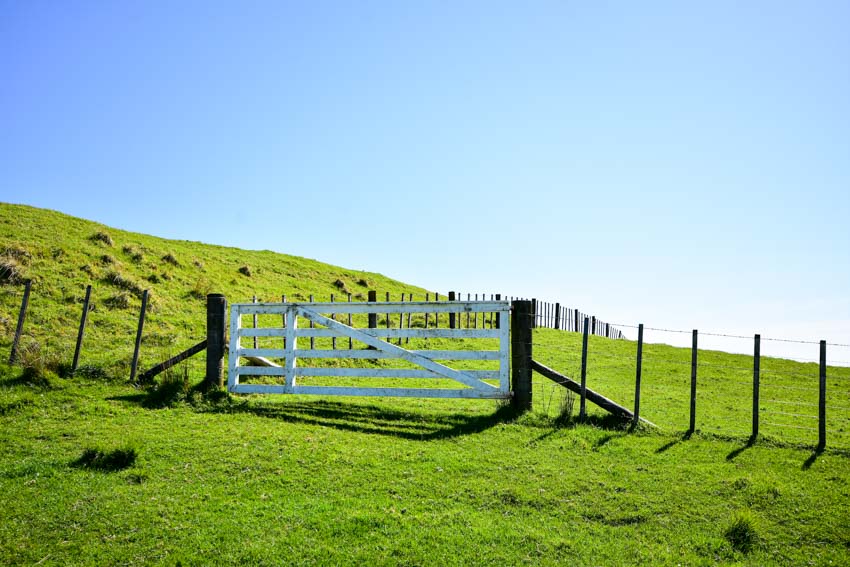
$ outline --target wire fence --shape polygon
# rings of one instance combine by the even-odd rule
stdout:
[[[534,326],[567,331],[548,351],[553,359],[540,361],[571,377],[581,376],[581,333],[598,334],[589,344],[585,373],[588,386],[625,406],[634,406],[639,393],[641,416],[664,428],[685,431],[693,429],[724,435],[757,435],[783,442],[819,444],[850,448],[850,361],[850,343],[804,340],[773,336],[765,337],[719,332],[702,332],[620,323],[608,323],[556,303],[532,301]],[[501,323],[495,313],[430,313],[413,315],[391,314],[376,317],[376,324],[383,327],[412,328],[421,327],[498,328]],[[370,301],[517,300],[514,296],[481,293],[475,294],[389,293],[370,292]],[[132,378],[140,353],[158,343],[150,339],[169,339],[164,331],[154,336],[142,330],[146,308],[140,309],[137,332],[126,332],[128,354],[135,336]],[[750,355],[696,349],[698,337],[737,342],[749,347]],[[637,329],[642,338],[644,332],[656,333],[660,340],[644,341],[640,363],[640,390],[636,389],[638,363],[635,343],[623,339],[623,329]],[[76,367],[89,310],[86,302],[82,309],[82,321],[62,339],[72,345],[76,339],[72,368]],[[22,332],[29,290],[27,285],[9,360],[15,361],[17,344]],[[310,348],[352,348],[346,339],[317,338]],[[789,344],[804,348],[812,354],[791,360],[782,354]],[[664,335],[677,337],[678,342],[693,336],[693,349],[665,345]],[[339,293],[326,298],[333,302],[355,300],[350,294]],[[336,317],[340,322],[365,326],[347,314]],[[250,299],[254,301],[287,301],[286,295]],[[766,344],[781,349],[769,354]],[[305,300],[300,296],[289,299]]]
[[[611,323],[617,327],[638,329],[640,348],[632,341],[590,341],[585,372],[587,386],[627,407],[634,407],[638,395],[640,416],[666,430],[693,431],[749,439],[762,438],[793,444],[850,448],[850,369],[842,362],[850,357],[850,345],[834,342],[740,335],[732,333],[691,331],[618,323]],[[540,361],[574,377],[580,376],[582,355],[579,337],[574,337],[571,351],[551,355],[553,359]],[[699,350],[699,340],[705,336],[738,341],[737,351],[748,344],[751,354]],[[783,348],[790,342],[808,348],[816,357],[783,358]],[[689,349],[665,344],[664,334],[691,335],[694,346]],[[764,342],[782,345],[767,356],[761,348]],[[653,331],[656,342],[642,342],[644,331]],[[639,363],[637,351],[642,351]],[[640,391],[635,388],[640,379]]]

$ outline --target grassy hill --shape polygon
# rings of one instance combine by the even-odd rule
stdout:
[[[535,376],[533,411],[518,417],[492,401],[288,396],[165,397],[171,378],[164,375],[153,389],[139,389],[125,380],[142,288],[150,288],[154,298],[142,354],[150,364],[201,339],[204,333],[204,294],[214,288],[235,299],[328,296],[344,287],[356,294],[367,289],[422,294],[423,290],[384,278],[269,252],[251,252],[127,233],[49,211],[2,204],[0,230],[5,283],[0,288],[0,360],[5,359],[21,296],[21,277],[36,281],[27,328],[27,363],[47,367],[42,373],[0,363],[0,545],[0,564],[81,565],[141,564],[562,565],[716,565],[840,565],[850,563],[850,368],[829,368],[828,419],[829,443],[825,452],[813,451],[817,392],[817,365],[767,358],[763,359],[763,437],[749,445],[751,357],[700,351],[697,432],[687,436],[691,351],[663,345],[644,346],[642,414],[660,427],[631,432],[605,418],[592,404],[586,422],[575,420],[578,402],[557,385]],[[591,337],[587,385],[625,405],[633,404],[635,342]],[[570,376],[578,375],[580,335],[536,328],[533,358]],[[85,284],[95,285],[95,304],[84,357],[90,371],[62,379],[49,369],[71,357]],[[202,356],[181,369],[193,383],[202,377]]]
[[[253,296],[265,301],[279,301],[283,293],[290,300],[307,300],[312,293],[318,300],[327,301],[333,293],[337,301],[344,301],[350,292],[355,300],[364,299],[369,289],[392,293],[393,299],[412,293],[423,299],[426,290],[373,273],[349,270],[313,260],[267,251],[250,251],[186,241],[176,241],[123,231],[57,212],[20,205],[0,204],[0,351],[8,352],[16,325],[22,293],[21,280],[31,278],[34,283],[25,332],[24,353],[55,361],[72,360],[86,285],[92,284],[93,310],[89,317],[82,362],[104,368],[116,376],[128,372],[143,290],[149,290],[151,306],[145,327],[140,367],[145,368],[202,340],[205,335],[205,297],[208,292],[224,293],[230,301],[250,301]]]

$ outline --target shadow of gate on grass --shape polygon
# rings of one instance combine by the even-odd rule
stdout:
[[[272,403],[243,402],[227,406],[204,408],[200,412],[225,414],[234,413],[249,414],[285,422],[328,427],[351,432],[392,436],[410,440],[438,440],[479,433],[498,425],[512,421],[518,417],[518,412],[509,406],[502,406],[492,413],[482,414],[438,413],[426,413],[406,412],[369,405],[322,400]]]

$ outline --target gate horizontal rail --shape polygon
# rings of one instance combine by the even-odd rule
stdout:
[[[506,301],[459,301],[455,302],[279,303],[231,304],[228,390],[235,393],[273,393],[335,395],[504,399],[510,397],[509,353],[510,345],[510,304]],[[341,323],[326,314],[423,314],[428,313],[498,313],[499,329],[396,328],[362,328]],[[299,384],[298,379],[303,378],[342,378],[452,380],[465,387],[453,388],[429,387],[424,388],[322,385]],[[453,340],[488,339],[494,342],[495,349],[446,349],[442,340],[439,349],[416,348],[408,349],[392,344],[391,339],[449,339]],[[398,360],[418,368],[380,368],[299,366],[298,358],[308,360],[333,359],[339,362],[346,359]],[[364,345],[363,349],[298,349],[298,338],[349,338]],[[242,328],[242,315],[276,315],[276,325],[258,328]],[[450,361],[497,361],[499,370],[461,370],[448,365]],[[241,360],[248,357],[280,359],[282,364],[268,367],[242,365]],[[247,348],[241,345],[242,337],[260,339],[267,343],[280,339],[281,346]],[[243,382],[246,377],[266,377],[284,382],[271,384]],[[299,328],[299,318],[309,320],[311,328]],[[497,386],[486,381],[498,381]]]

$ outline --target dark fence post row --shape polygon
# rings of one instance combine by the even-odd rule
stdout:
[[[9,364],[14,364],[17,360],[19,346],[29,302],[32,284],[32,280],[26,280],[22,302],[9,359]],[[87,318],[90,307],[92,285],[87,285],[73,358],[71,368],[72,373],[78,369],[83,340],[87,323]],[[142,335],[149,297],[149,290],[144,290],[142,297],[142,303],[138,323],[131,366],[130,381],[135,380],[138,366]]]

